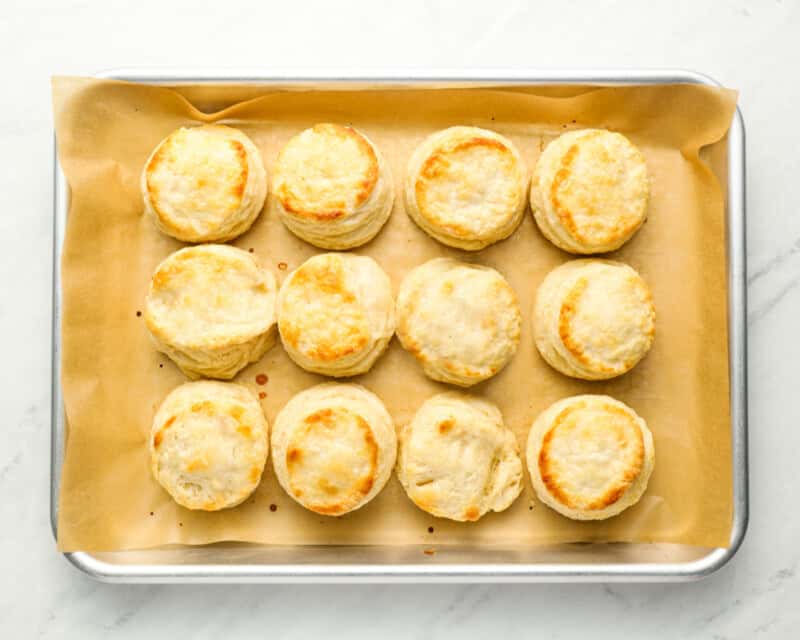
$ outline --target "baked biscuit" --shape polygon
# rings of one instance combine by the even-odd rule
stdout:
[[[393,182],[389,167],[373,143],[362,133],[350,127],[327,123],[315,125],[293,137],[281,151],[274,170],[273,191],[276,198],[280,217],[288,229],[297,236],[320,248],[341,250],[359,246],[371,240],[388,220],[394,200]]]
[[[222,125],[204,125],[175,130],[159,144],[146,162],[141,178],[145,210],[163,233],[185,242],[222,242],[235,238],[248,230],[263,208],[267,192],[267,178],[260,152],[249,138],[239,130]]]
[[[283,489],[295,500],[307,509],[323,515],[339,516],[362,507],[376,496],[388,481],[396,459],[397,447],[395,431],[391,417],[378,397],[357,384],[325,383],[298,393],[284,406],[275,419],[271,443],[275,473]]]
[[[516,294],[500,273],[488,267],[466,263],[446,258],[436,258],[417,267],[407,274],[401,285],[397,301],[397,335],[403,347],[417,358],[430,378],[466,387],[476,384],[494,375],[504,367],[515,353],[519,342],[521,318]]]
[[[269,451],[269,428],[258,401],[248,388],[235,384],[211,381],[184,383],[171,392],[162,403],[154,418],[149,441],[151,469],[155,478],[177,503],[189,509],[213,511],[234,506],[244,501],[258,486]]]
[[[527,169],[519,153],[509,140],[495,132],[473,127],[457,126],[440,131],[430,136],[415,150],[410,159],[405,182],[406,209],[413,220],[428,234],[443,244],[467,250],[477,250],[510,236],[522,219],[526,202],[528,179]]]
[[[278,296],[278,326],[284,348],[294,362],[308,371],[336,377],[352,376],[366,372],[385,350],[394,332],[395,314],[390,279],[374,260],[368,257],[345,253],[330,253],[313,256],[291,273],[283,283]]]
[[[533,314],[533,328],[536,346],[544,359],[553,367],[565,375],[586,380],[603,380],[622,375],[631,369],[647,354],[653,342],[655,333],[655,311],[650,290],[639,274],[628,265],[608,260],[585,259],[567,262],[549,273],[538,289]]]
[[[655,454],[652,436],[644,420],[625,404],[605,395],[582,395],[567,398],[555,403],[538,416],[530,430],[527,447],[527,463],[534,489],[540,500],[564,516],[578,520],[599,520],[614,516],[636,503],[645,491],[655,463]]]
[[[189,378],[207,377],[230,379],[249,363],[257,361],[276,342],[275,317],[276,281],[271,273],[261,268],[252,255],[239,249],[225,245],[200,245],[179,250],[167,257],[156,269],[151,281],[145,308],[146,325],[157,349],[170,357]]]
[[[435,516],[460,521],[475,521],[489,511],[502,511],[508,508],[519,495],[522,488],[522,466],[514,433],[505,426],[499,409],[488,401],[461,393],[449,392],[433,396],[420,407],[412,421],[400,430],[397,475],[410,499],[420,508]]]
[[[548,145],[538,160],[531,184],[531,206],[536,221],[543,235],[558,247],[571,253],[584,254],[610,252],[622,246],[639,228],[646,218],[649,196],[649,183],[644,156],[626,137],[618,133],[596,129],[584,129],[563,134]]]

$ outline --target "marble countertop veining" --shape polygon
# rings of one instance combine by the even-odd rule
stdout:
[[[35,638],[149,637],[228,638],[269,636],[282,638],[378,636],[403,638],[500,637],[523,633],[563,639],[591,632],[593,637],[704,638],[794,638],[800,625],[800,512],[796,507],[800,406],[795,404],[800,344],[796,333],[800,303],[800,158],[795,120],[800,97],[797,66],[800,61],[800,2],[792,1],[676,0],[665,4],[628,1],[528,3],[407,1],[391,7],[372,2],[227,2],[215,7],[192,0],[168,0],[155,4],[68,0],[5,1],[0,12],[0,65],[5,88],[1,102],[0,143],[5,159],[0,181],[4,212],[0,219],[0,272],[3,276],[0,324],[6,363],[1,372],[5,413],[0,461],[0,638]],[[699,583],[662,585],[151,586],[115,586],[96,583],[74,570],[55,550],[48,517],[51,323],[51,114],[48,77],[52,74],[87,74],[107,67],[172,66],[338,68],[385,69],[389,68],[638,67],[679,67],[699,70],[740,91],[748,138],[749,351],[752,509],[748,537],[734,562]]]

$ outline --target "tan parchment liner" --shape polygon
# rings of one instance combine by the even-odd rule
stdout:
[[[660,541],[726,547],[730,536],[732,500],[727,364],[726,283],[723,195],[713,172],[699,159],[699,148],[722,141],[735,109],[736,92],[689,85],[597,88],[285,91],[272,88],[201,87],[174,89],[78,78],[55,78],[53,92],[59,157],[72,191],[63,260],[63,387],[69,426],[58,514],[58,543],[61,550],[118,550],[176,543],[201,544],[224,540],[285,544],[487,544],[505,546],[574,541]],[[493,129],[513,139],[531,169],[545,143],[567,129],[601,126],[625,133],[643,150],[653,182],[648,222],[614,258],[631,263],[651,285],[657,309],[657,336],[651,353],[631,373],[609,382],[578,382],[549,369],[534,348],[530,326],[533,295],[547,271],[571,258],[542,239],[529,212],[511,238],[474,254],[447,248],[428,237],[409,220],[399,197],[385,230],[358,252],[374,257],[390,275],[395,292],[406,271],[432,257],[446,255],[493,266],[505,275],[519,295],[524,321],[518,353],[503,373],[471,390],[497,403],[523,449],[528,429],[538,412],[565,395],[606,392],[633,406],[647,421],[655,436],[657,463],[647,492],[639,504],[607,522],[570,522],[536,501],[526,474],[524,494],[505,513],[488,515],[477,523],[452,523],[421,512],[408,500],[395,477],[370,505],[343,518],[325,518],[303,510],[279,489],[270,462],[255,496],[239,507],[215,513],[190,512],[176,505],[151,477],[145,443],[156,407],[171,389],[185,380],[176,367],[151,346],[140,316],[153,267],[181,244],[159,233],[144,215],[138,183],[142,166],[153,147],[176,127],[217,120],[242,128],[260,148],[269,172],[282,145],[297,131],[321,121],[348,122],[365,131],[384,153],[394,172],[397,195],[411,150],[430,132],[450,125],[469,124]],[[407,422],[424,399],[448,387],[428,380],[396,340],[370,373],[355,379],[381,396],[398,425]],[[237,381],[267,394],[262,403],[270,423],[291,395],[324,379],[296,368],[278,345],[237,377]],[[281,278],[318,250],[292,236],[278,220],[271,198],[252,230],[232,243],[253,252]],[[207,111],[234,104],[217,113],[202,113],[185,96]],[[255,384],[259,373],[270,376],[266,386]]]

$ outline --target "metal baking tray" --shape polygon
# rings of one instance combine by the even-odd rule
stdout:
[[[265,546],[233,543],[139,551],[64,554],[73,565],[96,580],[121,583],[366,582],[659,582],[696,580],[717,571],[733,557],[744,539],[748,518],[748,489],[745,206],[745,146],[743,118],[737,109],[728,137],[726,200],[728,270],[729,364],[733,470],[733,524],[729,548],[705,548],[671,544],[570,544],[508,548],[484,547],[477,548],[439,547],[435,555],[423,555],[419,546]],[[613,85],[687,83],[720,86],[714,79],[688,70],[546,70],[426,72],[402,71],[377,75],[354,72],[337,73],[248,70],[200,71],[170,69],[166,70],[118,70],[101,73],[99,77],[159,85],[192,85],[211,83],[293,88],[454,86]],[[60,381],[61,346],[60,341],[61,303],[60,262],[69,205],[69,190],[54,151],[54,229],[51,484],[51,523],[56,533],[58,495],[66,425]]]

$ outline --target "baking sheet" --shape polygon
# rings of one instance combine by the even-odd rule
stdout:
[[[53,82],[59,155],[73,194],[63,258],[63,385],[69,426],[59,509],[59,547],[64,550],[122,549],[231,540],[289,544],[418,544],[515,545],[572,541],[660,541],[726,547],[730,538],[731,508],[730,428],[728,411],[724,215],[719,185],[697,156],[698,148],[722,139],[736,105],[734,92],[695,86],[588,88],[569,93],[514,89],[288,92],[264,88],[264,95],[207,117],[171,89],[62,77]],[[320,120],[350,122],[366,131],[385,152],[399,186],[408,154],[427,133],[455,123],[490,127],[514,139],[531,167],[545,142],[570,127],[602,126],[622,131],[643,148],[654,181],[650,220],[631,242],[614,256],[634,265],[651,284],[658,311],[657,340],[652,352],[632,373],[607,383],[580,383],[553,373],[536,355],[529,324],[533,292],[548,270],[569,258],[540,237],[529,214],[512,238],[474,255],[448,249],[428,238],[409,221],[398,201],[388,227],[360,252],[374,257],[389,271],[395,287],[408,269],[437,254],[465,257],[499,268],[518,291],[525,319],[519,353],[503,373],[473,390],[497,402],[522,444],[534,415],[558,398],[580,392],[610,393],[630,404],[647,419],[656,438],[657,464],[648,492],[638,506],[605,523],[575,523],[562,518],[536,502],[529,485],[510,511],[490,515],[475,524],[448,523],[421,512],[408,501],[395,479],[368,507],[337,520],[306,513],[281,492],[269,467],[257,494],[237,509],[212,514],[188,512],[174,504],[149,475],[145,442],[154,410],[167,391],[184,380],[171,363],[153,350],[138,316],[153,266],[180,244],[160,235],[143,216],[138,189],[139,172],[152,147],[176,126],[219,119],[245,130],[262,150],[269,170],[282,144],[295,132]],[[427,380],[395,342],[371,373],[356,379],[382,396],[398,424],[408,420],[423,399],[445,387]],[[268,394],[263,403],[269,420],[292,394],[322,379],[297,369],[277,346],[237,379]],[[251,249],[282,276],[317,250],[292,237],[277,220],[270,202],[253,229],[233,244]],[[202,87],[204,107],[213,103],[213,87]],[[258,372],[270,375],[263,388],[254,380]],[[224,102],[238,98],[227,88]]]

